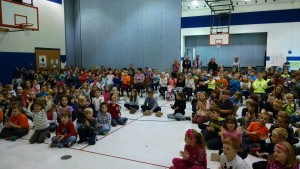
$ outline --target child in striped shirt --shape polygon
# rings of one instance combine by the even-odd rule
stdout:
[[[51,102],[48,102],[48,100],[41,100],[41,99],[34,102],[29,102],[28,108],[25,108],[24,110],[29,117],[30,115],[33,119],[33,122],[35,127],[35,131],[29,140],[30,144],[36,143],[44,143],[45,140],[49,132],[49,127],[50,125],[47,118],[47,111],[52,107]],[[33,106],[33,111],[31,111],[31,106]],[[47,102],[47,106],[45,108],[45,106]]]

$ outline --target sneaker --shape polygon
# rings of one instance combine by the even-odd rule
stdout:
[[[159,111],[155,114],[156,117],[160,117],[164,114],[160,111]]]
[[[129,112],[131,114],[137,113],[136,112],[137,110],[135,108],[131,108]]]
[[[11,136],[10,139],[12,141],[16,141],[18,138],[18,136]]]
[[[191,117],[187,116],[185,118],[186,120],[191,121]]]
[[[105,136],[108,134],[107,130],[106,132],[105,130],[102,134]]]
[[[75,143],[73,142],[69,142],[67,145],[68,148],[73,147],[71,146]]]
[[[55,143],[50,143],[49,146],[50,148],[55,147],[57,147],[57,144]]]
[[[151,114],[152,114],[150,110],[145,110],[147,111],[143,112],[143,115],[146,116],[151,116]]]
[[[50,138],[51,136],[50,132],[47,133],[47,138]]]

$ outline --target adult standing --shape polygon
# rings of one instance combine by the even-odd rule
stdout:
[[[213,72],[217,71],[218,67],[218,63],[216,62],[215,58],[211,58],[208,64],[208,73],[212,68]]]
[[[196,55],[196,57],[193,61],[193,65],[194,69],[201,69],[202,65],[202,60],[200,59],[200,55],[198,55],[200,54]]]
[[[184,60],[182,64],[183,70],[182,71],[183,73],[186,69],[187,71],[185,72],[189,72],[188,71],[191,67],[191,61],[189,60],[189,56],[185,56]]]
[[[232,67],[234,70],[234,67],[237,72],[241,71],[240,70],[240,61],[239,61],[237,56],[235,57],[234,58],[234,59]]]

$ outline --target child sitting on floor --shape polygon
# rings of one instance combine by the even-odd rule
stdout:
[[[19,104],[15,103],[11,105],[11,108],[12,112],[8,122],[4,124],[4,127],[1,132],[0,137],[5,139],[8,140],[14,141],[21,137],[22,137],[27,134],[28,134],[29,130],[29,124],[26,115],[22,114],[21,111],[21,107]]]
[[[207,167],[206,151],[205,146],[205,140],[204,136],[200,133],[193,129],[188,129],[185,134],[185,143],[184,151],[180,151],[180,155],[182,156],[182,160],[181,158],[175,158],[172,160],[173,166],[169,168],[171,169],[192,168],[199,169],[206,169]]]
[[[124,105],[124,107],[125,107],[130,110],[130,114],[134,114],[139,108],[138,102],[139,104],[139,99],[138,94],[136,89],[132,89],[130,95],[128,99],[126,99],[126,101]]]
[[[118,99],[118,96],[114,95],[113,97],[112,95],[112,99],[110,104],[108,104],[108,111],[111,115],[112,120],[111,121],[111,126],[115,127],[119,124],[120,125],[125,125],[128,119],[125,117],[121,117],[121,114],[120,107],[117,103]]]
[[[97,118],[96,120],[93,116],[93,112],[92,108],[86,108],[84,111],[85,115],[85,119],[83,125],[77,128],[78,133],[79,137],[79,141],[78,142],[79,144],[88,141],[89,146],[90,145],[94,145],[96,143],[97,125]]]
[[[239,156],[238,157],[237,152],[239,149],[239,143],[237,139],[236,138],[228,137],[223,142],[223,153],[221,154],[220,161],[220,168],[223,169],[245,169],[247,168],[245,163],[243,159]]]
[[[61,114],[61,121],[58,126],[56,132],[56,136],[53,136],[51,140],[52,140],[52,143],[48,146],[51,147],[57,147],[61,148],[66,147],[64,146],[70,147],[75,143],[77,139],[77,135],[75,127],[71,119],[71,112],[67,111]]]
[[[276,144],[274,150],[274,154],[269,157],[268,164],[266,169],[299,169],[299,165],[296,159],[296,158],[293,147],[287,142],[285,141],[283,141]]]
[[[108,134],[108,133],[111,129],[111,115],[108,111],[107,113],[108,106],[106,102],[102,102],[100,105],[100,112],[97,117],[98,123],[97,131],[98,135],[104,135]]]
[[[220,117],[220,108],[216,106],[211,106],[209,110],[210,111],[210,115],[211,121],[210,119],[209,125],[201,124],[198,125],[198,126],[202,131],[203,134],[207,142],[207,147],[210,149],[216,150],[219,149],[219,144],[221,141],[221,136],[220,138],[221,132],[221,130],[224,123],[224,119]]]
[[[145,99],[144,103],[141,107],[142,111],[144,111],[143,115],[145,116],[149,116],[153,113],[156,113],[157,118],[158,117],[160,117],[164,114],[161,112],[161,108],[158,106],[157,99],[156,97],[153,97],[154,94],[152,90],[149,90],[147,94],[147,98]]]
[[[167,117],[171,119],[175,119],[181,121],[186,119],[185,114],[186,102],[184,98],[185,98],[185,96],[183,92],[178,92],[176,95],[176,99],[174,105],[172,104],[170,104],[171,108],[174,109],[175,112],[172,114],[168,114]]]
[[[35,127],[35,131],[29,140],[30,144],[36,143],[44,143],[45,140],[49,132],[49,127],[50,125],[47,118],[47,112],[52,106],[51,102],[48,102],[48,100],[38,100],[34,102],[29,102],[28,108],[26,109],[25,107],[24,111],[25,110],[27,115],[33,118],[33,122]],[[31,111],[31,107],[33,104],[33,111]],[[47,106],[45,108],[45,106],[47,102]]]

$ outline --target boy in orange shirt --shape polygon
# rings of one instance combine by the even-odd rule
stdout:
[[[16,104],[13,104],[11,109],[12,109],[11,117],[7,123],[5,123],[4,127],[1,132],[0,137],[5,139],[8,140],[14,141],[21,137],[22,137],[27,134],[28,134],[29,130],[29,126],[27,116],[21,113],[21,109],[20,105]]]
[[[121,83],[122,81],[121,90],[121,96],[123,96],[124,89],[126,91],[127,95],[128,98],[129,96],[130,81],[130,75],[129,77],[128,72],[126,69],[124,72],[124,75],[121,76]]]
[[[266,126],[266,122],[267,123],[269,119],[269,115],[267,112],[263,112],[259,118],[259,121],[257,122],[251,122],[247,129],[244,136],[243,137],[243,141],[242,146],[244,150],[248,151],[255,147],[259,147],[260,144],[259,143],[261,139],[262,138],[266,138],[267,135],[268,137],[269,130]]]
[[[228,82],[226,78],[224,78],[224,74],[221,73],[219,76],[220,79],[218,80],[216,80],[216,90],[222,92],[223,90],[227,89],[228,85]]]

